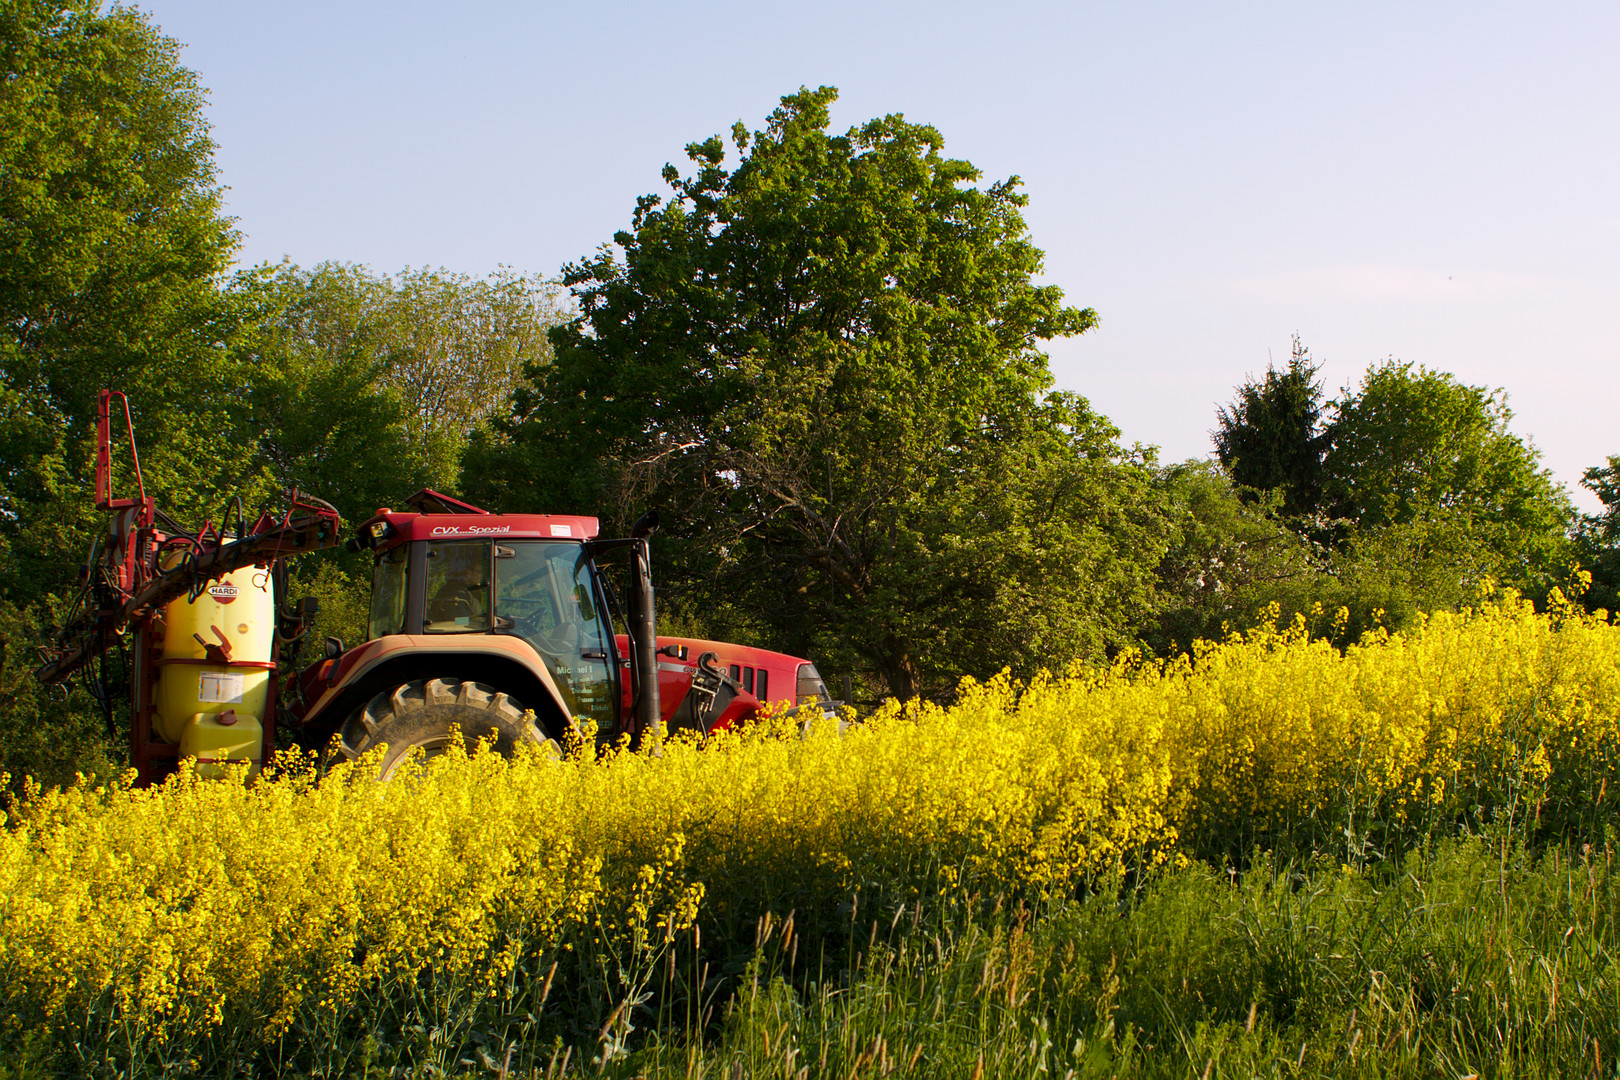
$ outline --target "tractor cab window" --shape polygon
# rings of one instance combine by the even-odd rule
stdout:
[[[379,556],[374,567],[369,626],[369,639],[400,633],[403,629],[406,593],[405,584],[408,546],[401,544]]]
[[[583,546],[577,542],[513,541],[497,544],[495,551],[497,629],[523,636],[539,653],[572,714],[610,724],[616,720],[617,690],[610,662],[610,628],[598,603],[591,566]]]
[[[426,553],[425,631],[429,633],[447,633],[485,631],[490,628],[489,579],[491,546],[488,541],[429,542]]]

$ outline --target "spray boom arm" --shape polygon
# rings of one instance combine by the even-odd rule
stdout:
[[[265,513],[250,525],[239,520],[236,538],[227,539],[222,525],[207,523],[195,534],[159,531],[157,521],[164,517],[144,490],[126,399],[123,406],[140,498],[118,499],[113,496],[111,470],[111,399],[123,394],[103,389],[99,403],[96,484],[97,507],[115,514],[84,568],[85,583],[72,614],[52,645],[43,648],[36,676],[47,684],[62,682],[97,657],[116,647],[122,633],[184,595],[194,600],[213,581],[236,570],[255,565],[269,567],[279,559],[339,545],[340,517],[332,506],[293,490],[286,493],[290,508],[280,517]]]
[[[195,598],[209,583],[233,571],[255,565],[267,566],[282,558],[339,545],[338,513],[329,509],[308,507],[295,499],[295,509],[280,522],[264,514],[243,537],[200,551],[189,549],[177,565],[165,571],[152,570],[134,589],[122,597],[112,596],[92,610],[83,608],[60,633],[54,647],[48,647],[35,675],[45,684],[62,682],[87,663],[115,646],[124,629],[148,617],[183,595]],[[297,508],[315,511],[294,517]]]

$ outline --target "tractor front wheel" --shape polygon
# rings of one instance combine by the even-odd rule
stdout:
[[[481,683],[447,678],[413,681],[376,695],[346,721],[333,741],[333,749],[350,762],[382,745],[383,749],[379,778],[387,781],[414,750],[429,757],[444,753],[457,739],[470,750],[485,738],[491,738],[494,751],[510,758],[521,744],[556,747],[506,694]]]

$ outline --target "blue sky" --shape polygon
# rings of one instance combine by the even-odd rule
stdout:
[[[1157,445],[1166,460],[1206,455],[1215,409],[1245,377],[1286,359],[1295,330],[1321,362],[1330,393],[1390,355],[1508,391],[1516,422],[1585,509],[1597,503],[1577,486],[1580,472],[1620,447],[1620,4],[971,4],[515,3],[153,1],[143,4],[206,84],[230,210],[244,235],[243,262],[349,260],[383,271],[430,265],[480,275],[500,264],[547,274],[609,239],[685,144],[744,122],[756,129],[781,95],[804,85],[838,86],[837,126],[896,111],[942,130],[948,153],[974,161],[989,180],[1019,174],[1032,200],[1026,214],[1051,282],[1102,317],[1097,331],[1050,347],[1057,385],[1083,393],[1132,440]]]

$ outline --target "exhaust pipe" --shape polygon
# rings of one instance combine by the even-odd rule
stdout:
[[[649,538],[658,527],[658,515],[655,509],[643,515],[633,526],[631,533],[634,566],[629,615],[633,640],[635,670],[638,676],[639,692],[636,704],[634,742],[638,743],[662,723],[657,660],[655,593],[652,577]]]

